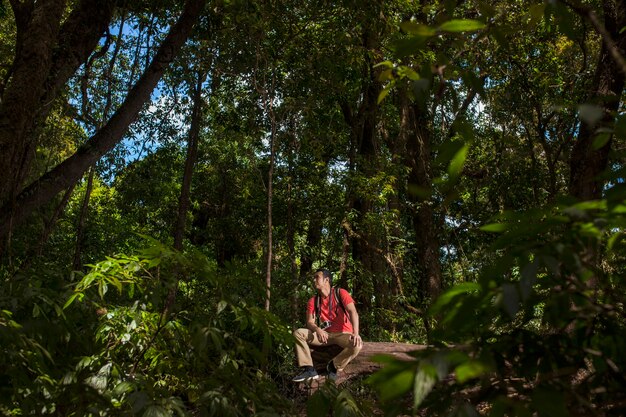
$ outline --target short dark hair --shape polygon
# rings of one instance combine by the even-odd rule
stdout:
[[[315,274],[322,273],[322,274],[324,278],[328,278],[330,283],[332,284],[332,274],[328,269],[322,268],[320,268],[315,271]]]

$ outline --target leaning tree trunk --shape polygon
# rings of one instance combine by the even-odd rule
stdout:
[[[172,27],[154,57],[151,63],[129,93],[124,102],[106,124],[88,141],[84,144],[71,156],[38,179],[9,201],[4,200],[5,195],[1,195],[0,220],[0,237],[5,237],[10,234],[10,229],[20,224],[36,209],[48,203],[57,194],[78,181],[90,167],[94,165],[102,156],[113,148],[123,137],[128,127],[135,119],[143,106],[149,99],[154,88],[190,34],[193,26],[203,10],[206,0],[194,1],[189,0],[185,4],[183,12],[179,19]],[[2,110],[6,108],[7,103],[3,102],[0,111],[0,155],[4,154],[5,148],[11,152],[15,144],[12,138],[6,139],[13,133],[2,130],[7,128],[2,123]],[[6,158],[1,161],[0,169],[10,172],[19,168]],[[7,182],[0,186],[0,192],[6,192]]]
[[[622,0],[604,0],[604,27],[607,31],[603,35],[603,43],[594,75],[593,82],[588,102],[598,105],[603,110],[603,117],[593,126],[586,121],[582,121],[579,134],[571,153],[569,190],[570,194],[581,200],[601,199],[604,181],[598,177],[607,169],[612,141],[612,137],[600,149],[594,149],[594,143],[600,131],[613,128],[616,112],[620,104],[625,81],[624,69],[615,57],[615,53],[623,58],[626,53],[626,31],[621,30],[626,24],[626,6]]]
[[[15,55],[11,67],[7,85],[0,100],[0,171],[9,175],[0,176],[0,204],[3,208],[3,217],[23,212],[18,195],[22,187],[22,183],[30,171],[36,148],[36,126],[43,124],[54,100],[58,97],[64,85],[95,49],[111,20],[116,2],[111,0],[81,0],[66,17],[66,1],[55,0],[42,2],[11,2],[16,23]],[[1,234],[7,236],[7,222],[2,220]],[[72,184],[67,184],[64,189]]]

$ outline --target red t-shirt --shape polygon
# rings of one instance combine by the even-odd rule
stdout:
[[[332,312],[329,312],[329,302],[332,295],[334,297],[333,293],[334,289],[331,289],[331,293],[326,297],[321,297],[320,304],[320,323],[327,321],[331,321],[331,326],[325,330],[328,332],[339,333],[353,333],[353,328],[349,316],[339,304],[336,299],[332,299]],[[350,294],[345,289],[341,288],[339,290],[339,295],[345,307],[354,302],[354,301]],[[307,305],[307,312],[313,316],[315,316],[315,296],[310,298]]]

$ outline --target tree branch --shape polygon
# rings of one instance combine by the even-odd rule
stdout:
[[[97,132],[90,140],[79,148],[77,152],[37,180],[17,196],[15,203],[16,210],[13,214],[10,202],[0,209],[0,236],[6,236],[9,232],[9,224],[16,225],[24,221],[29,214],[35,209],[50,201],[55,195],[77,181],[86,171],[121,140],[127,129],[137,116],[142,107],[149,99],[152,91],[190,34],[193,26],[204,8],[206,0],[195,1],[188,0],[185,4],[182,14],[163,42],[150,65],[129,93],[125,101],[102,129]]]

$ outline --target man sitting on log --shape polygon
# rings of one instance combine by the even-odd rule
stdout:
[[[357,356],[362,347],[363,343],[359,333],[359,317],[353,300],[350,294],[344,289],[332,287],[332,274],[327,269],[318,269],[314,275],[313,280],[317,295],[309,299],[306,312],[306,328],[297,329],[294,333],[296,340],[296,352],[298,364],[303,371],[292,380],[296,383],[320,378],[314,367],[309,346],[338,345],[344,349],[327,364],[328,378],[336,381],[338,371],[343,370],[350,361]]]

